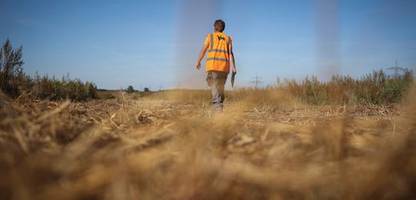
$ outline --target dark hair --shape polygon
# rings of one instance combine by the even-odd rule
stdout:
[[[221,26],[223,28],[220,30],[216,30],[222,32],[223,32],[225,28],[225,22],[223,20],[219,19],[214,22],[214,26],[218,25],[217,24]]]

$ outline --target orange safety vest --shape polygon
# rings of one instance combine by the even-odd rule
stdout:
[[[214,71],[229,72],[231,55],[230,48],[230,38],[224,33],[220,32],[216,32],[208,35],[209,39],[209,47],[206,62],[206,71]]]

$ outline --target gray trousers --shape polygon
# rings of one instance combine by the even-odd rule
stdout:
[[[226,72],[211,71],[207,72],[207,78],[206,78],[208,85],[211,89],[212,99],[212,104],[214,109],[220,111],[222,111],[223,107],[223,103],[225,98],[224,91],[224,89],[228,73]]]

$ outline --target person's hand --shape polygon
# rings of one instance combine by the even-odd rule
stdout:
[[[231,72],[235,74],[237,73],[237,71],[235,67],[233,65],[231,68]]]
[[[199,62],[197,62],[195,66],[198,71],[201,67],[201,63]]]

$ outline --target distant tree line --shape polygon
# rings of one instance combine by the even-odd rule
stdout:
[[[131,85],[130,85],[124,90],[128,93],[140,92],[138,91],[140,90],[133,89],[135,88]],[[143,90],[143,92],[147,93],[151,92],[149,88],[147,87],[146,86]]]

